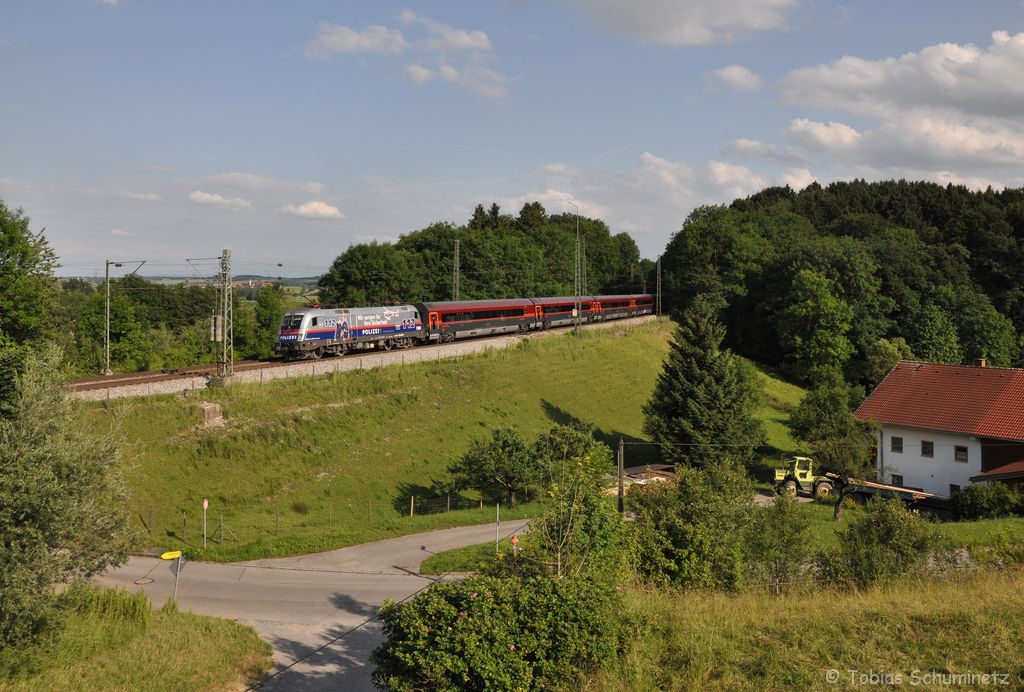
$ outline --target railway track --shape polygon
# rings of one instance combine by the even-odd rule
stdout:
[[[278,359],[239,361],[234,364],[234,372],[240,375],[239,381],[264,381],[264,374],[258,371],[279,371],[266,373],[267,379],[320,374],[336,371],[374,368],[383,365],[394,365],[453,357],[482,351],[496,344],[507,345],[523,338],[538,338],[571,330],[570,325],[532,333],[526,336],[509,334],[470,339],[448,344],[431,344],[408,349],[372,350],[347,354],[343,357],[289,361]],[[72,391],[87,399],[114,398],[176,392],[190,388],[202,388],[206,386],[201,380],[216,374],[216,364],[168,371],[146,372],[84,378],[69,383]],[[584,330],[623,326],[653,319],[653,315],[583,325]],[[179,388],[171,383],[181,381],[186,387]]]

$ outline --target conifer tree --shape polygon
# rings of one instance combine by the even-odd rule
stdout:
[[[663,458],[670,463],[700,466],[726,458],[748,462],[753,456],[754,448],[765,440],[762,424],[752,416],[762,394],[758,375],[751,365],[721,346],[726,330],[717,317],[718,304],[711,298],[699,295],[682,315],[667,358],[651,399],[645,406],[645,432],[661,445]]]

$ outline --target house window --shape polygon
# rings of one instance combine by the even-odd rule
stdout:
[[[949,484],[949,496],[952,497],[960,493],[961,489],[961,486],[956,484]]]
[[[891,484],[895,486],[904,486],[904,479],[902,475],[892,474],[891,477]]]
[[[903,438],[901,437],[894,436],[890,438],[891,440],[891,451],[895,453],[903,453]]]
[[[960,445],[954,447],[954,457],[955,461],[964,463],[968,463],[968,448],[965,446],[958,446]]]
[[[934,457],[934,443],[930,441],[921,440],[921,457],[932,458]]]

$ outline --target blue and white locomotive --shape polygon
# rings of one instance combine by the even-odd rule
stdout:
[[[419,310],[410,305],[332,309],[306,308],[286,313],[282,321],[277,343],[273,345],[273,350],[286,358],[319,358],[325,355],[341,355],[349,351],[373,348],[388,350],[394,347],[406,348],[421,340],[424,329]]]

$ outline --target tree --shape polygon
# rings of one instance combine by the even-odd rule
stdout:
[[[319,279],[321,303],[357,306],[387,304],[419,300],[421,291],[417,275],[410,266],[408,257],[396,249],[391,243],[352,244],[341,256],[337,257],[328,272]]]
[[[867,375],[870,385],[877,385],[892,369],[901,360],[914,360],[914,355],[910,347],[903,337],[896,337],[891,340],[880,338],[868,350],[866,354],[867,364]]]
[[[833,365],[843,365],[853,352],[853,347],[846,335],[850,329],[853,312],[847,303],[833,294],[831,282],[821,274],[810,270],[802,270],[794,277],[787,300],[787,306],[783,309],[778,326],[781,344],[790,351],[796,371],[803,380],[810,380],[816,370]]]
[[[56,585],[87,577],[123,562],[130,539],[126,516],[123,481],[113,440],[109,435],[97,435],[78,420],[79,413],[60,382],[61,353],[50,348],[41,355],[30,353],[18,381],[12,416],[0,419],[0,614],[0,645],[25,644],[42,635],[51,623]]]
[[[704,467],[679,469],[676,488],[663,484],[649,485],[629,494],[631,506],[636,516],[635,523],[639,571],[650,582],[663,584],[673,584],[690,588],[715,588],[738,589],[744,584],[747,572],[744,543],[753,519],[754,484],[736,462],[729,459],[710,463]]]
[[[30,220],[21,209],[11,210],[0,200],[0,334],[5,334],[18,344],[40,337],[48,326],[48,316],[54,284],[53,271],[57,265],[57,259],[41,231],[35,234],[29,227]]]
[[[260,342],[264,346],[260,354],[266,356],[270,354],[270,347],[277,339],[280,322],[285,311],[283,295],[278,285],[261,288],[256,297],[256,315],[257,331]]]
[[[874,441],[874,426],[856,419],[851,412],[855,391],[843,380],[838,368],[822,372],[816,387],[803,398],[791,417],[790,426],[795,436],[810,445],[815,457],[819,471],[831,471],[839,477],[833,516],[838,522],[842,511],[842,503],[852,486],[850,480],[854,478],[863,479],[874,475],[874,468],[869,450]]]
[[[516,507],[516,493],[525,493],[537,477],[537,468],[526,442],[513,428],[494,429],[490,440],[476,439],[462,458],[448,468],[457,488],[471,488],[509,502],[512,507]]]
[[[546,224],[548,220],[546,211],[539,201],[526,202],[521,209],[516,223],[519,229],[525,231],[531,231],[537,229]]]
[[[963,359],[963,350],[954,324],[946,312],[934,304],[926,304],[912,317],[910,326],[911,334],[910,343],[915,353],[924,361],[930,362],[960,364]]]
[[[559,578],[603,571],[614,571],[622,562],[618,559],[602,559],[601,555],[617,549],[621,525],[620,517],[602,497],[603,481],[612,469],[610,449],[594,440],[592,427],[558,426],[540,436],[534,447],[534,454],[546,484],[548,503],[545,512],[538,520],[532,532],[538,536],[536,547],[542,561]]]
[[[726,456],[745,461],[753,457],[754,449],[763,443],[765,438],[761,423],[753,415],[761,395],[761,384],[756,372],[750,364],[721,347],[726,331],[716,315],[716,302],[699,296],[683,314],[651,399],[644,407],[646,433],[660,445],[663,457],[669,462],[690,465],[705,465]]]

